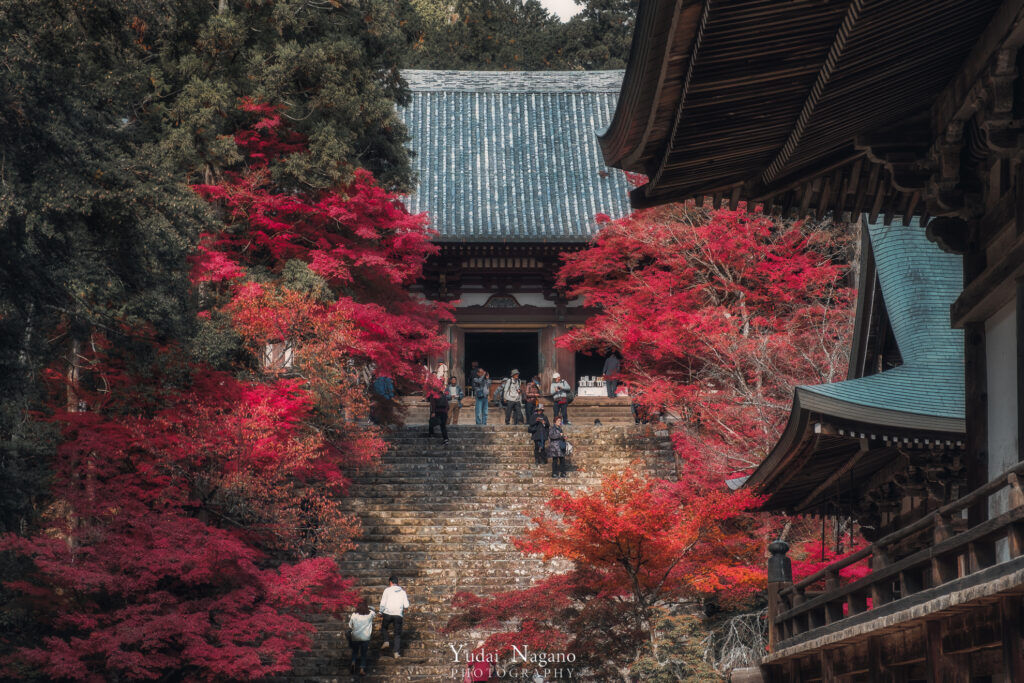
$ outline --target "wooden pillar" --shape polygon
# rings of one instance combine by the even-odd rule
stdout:
[[[780,539],[769,544],[768,549],[771,554],[767,566],[767,589],[768,603],[767,612],[769,647],[773,652],[776,648],[778,642],[785,638],[775,621],[776,617],[786,609],[779,591],[784,588],[792,586],[792,578],[791,561],[786,555],[789,545]]]
[[[988,465],[987,435],[988,419],[986,339],[984,323],[971,323],[965,326],[965,397],[967,477],[967,491],[972,491],[987,483],[989,478]],[[968,508],[968,526],[973,527],[988,519],[988,503],[986,497]]]
[[[542,328],[539,334],[538,365],[540,371],[542,386],[542,393],[546,393],[549,386],[552,380],[552,374],[556,370],[557,358],[557,354],[554,340],[556,336],[556,326],[551,325]]]
[[[464,329],[456,325],[449,326],[449,341],[451,345],[448,352],[449,371],[457,377],[461,385],[466,386],[472,379],[466,376],[465,339],[465,333]]]
[[[970,660],[968,654],[948,655],[943,650],[942,635],[944,630],[940,621],[928,621],[925,628],[925,638],[927,679],[928,683],[970,683]]]
[[[882,637],[876,636],[868,638],[868,661],[869,665],[868,674],[868,680],[872,683],[887,683],[890,679],[890,672],[883,656],[882,645]]]
[[[820,653],[821,667],[821,679],[822,683],[836,683],[838,679],[835,672],[834,659],[833,652],[826,648],[822,648]]]
[[[568,327],[563,323],[559,323],[554,326],[553,331],[552,347],[554,348],[555,367],[564,379],[575,389],[576,385],[575,366],[575,352],[570,349],[560,348],[555,346],[554,340],[558,337],[567,333]]]
[[[1019,595],[1001,598],[1000,606],[1002,633],[1002,645],[1004,680],[1008,682],[1024,681],[1024,623],[1021,618],[1022,608],[1022,602]]]
[[[1016,372],[1017,376],[1017,406],[1018,460],[1024,463],[1024,278],[1016,279],[1015,324],[1017,356]]]

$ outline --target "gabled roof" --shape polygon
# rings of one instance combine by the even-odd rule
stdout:
[[[402,73],[411,89],[411,102],[400,111],[409,131],[419,185],[406,203],[413,212],[427,211],[441,242],[587,242],[597,230],[595,215],[602,212],[616,219],[629,213],[628,184],[623,172],[605,167],[596,136],[611,120],[623,72],[495,72],[410,70]]]
[[[963,332],[950,327],[949,308],[962,289],[962,258],[939,250],[916,219],[907,225],[864,224],[870,240],[870,251],[863,255],[864,266],[871,266],[860,284],[856,329],[862,337],[878,322],[866,319],[877,314],[877,308],[863,304],[879,287],[886,314],[903,363],[897,367],[859,376],[832,384],[797,386],[788,424],[773,450],[744,484],[768,497],[762,508],[804,510],[842,488],[842,495],[852,495],[854,488],[894,461],[896,444],[956,446],[965,431]],[[854,339],[854,356],[864,339]],[[868,364],[858,364],[861,371],[872,372]],[[822,482],[830,484],[825,492]]]

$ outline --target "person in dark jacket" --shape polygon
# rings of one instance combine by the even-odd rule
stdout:
[[[562,429],[563,423],[561,416],[556,416],[548,434],[549,443],[547,448],[549,457],[552,459],[552,477],[567,477],[565,460],[567,448],[567,443]]]
[[[621,367],[618,353],[614,352],[606,358],[603,369],[603,375],[606,387],[608,397],[615,397],[618,384],[617,379],[610,379],[611,376],[617,376]]]
[[[378,375],[372,383],[372,390],[370,410],[370,419],[373,424],[380,424],[386,422],[393,411],[393,404],[396,393],[393,379],[386,375]]]
[[[443,445],[449,445],[449,439],[447,431],[448,411],[448,400],[445,394],[440,391],[435,390],[431,392],[429,399],[430,409],[429,429],[428,436],[433,438],[434,434],[434,428],[439,425],[443,439]]]
[[[550,427],[550,423],[547,417],[544,413],[544,405],[539,403],[535,406],[533,421],[529,426],[529,429],[534,445],[535,464],[546,464],[545,447],[545,443],[548,437],[548,431]]]

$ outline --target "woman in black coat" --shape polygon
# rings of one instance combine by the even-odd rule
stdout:
[[[566,477],[566,467],[565,460],[567,445],[563,431],[563,422],[561,416],[556,416],[554,422],[550,428],[548,435],[549,442],[548,447],[548,454],[552,459],[552,477]]]
[[[548,418],[544,413],[544,408],[542,404],[538,403],[533,412],[533,421],[528,428],[534,443],[534,448],[535,464],[546,464],[546,457],[544,453],[545,442],[548,437],[548,432],[550,425]]]

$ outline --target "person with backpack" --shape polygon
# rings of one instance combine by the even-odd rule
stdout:
[[[553,418],[557,419],[561,415],[565,425],[570,425],[571,423],[568,418],[567,409],[568,404],[572,399],[572,389],[568,382],[561,378],[560,373],[556,372],[552,375],[553,380],[550,385],[549,392],[553,398],[554,407]]]
[[[472,387],[475,400],[475,421],[477,425],[486,425],[488,416],[488,407],[490,383],[490,378],[488,373],[481,367],[477,367],[476,374],[472,379]]]
[[[451,375],[445,390],[445,395],[448,400],[449,409],[448,416],[448,424],[453,425],[458,423],[461,406],[461,402],[464,397],[463,388],[459,385],[457,376]]]
[[[526,423],[528,427],[532,427],[534,420],[534,412],[541,395],[540,390],[540,378],[535,374],[530,381],[525,384],[523,392],[526,415]]]
[[[369,609],[366,599],[360,599],[355,612],[349,616],[349,643],[351,647],[351,656],[350,671],[355,674],[358,660],[358,672],[360,676],[366,676],[366,670],[368,650],[373,627],[374,612]]]
[[[552,478],[564,478],[567,476],[565,459],[568,448],[568,444],[563,433],[563,421],[561,417],[556,415],[548,433],[549,444],[548,445],[548,455],[552,460]]]
[[[524,421],[522,409],[522,387],[518,369],[513,369],[509,378],[505,380],[502,386],[502,402],[505,407],[505,424],[509,425],[511,419],[511,423],[516,425],[523,424]]]
[[[443,445],[447,446],[449,443],[449,439],[447,431],[448,415],[449,406],[445,392],[434,389],[430,393],[429,399],[430,409],[430,415],[428,423],[428,437],[433,438],[435,426],[440,426],[441,435],[443,439]]]
[[[529,427],[529,431],[534,445],[534,450],[535,464],[546,464],[547,460],[545,453],[545,443],[548,437],[548,432],[550,427],[550,423],[547,417],[544,413],[544,408],[543,404],[538,403],[533,413],[533,420]]]

